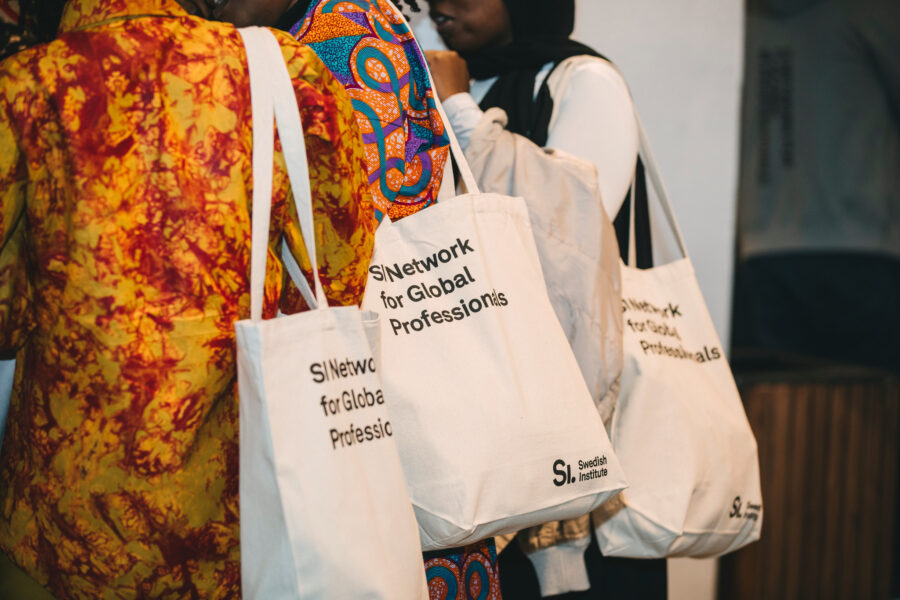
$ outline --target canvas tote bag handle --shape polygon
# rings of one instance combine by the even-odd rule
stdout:
[[[645,169],[645,176],[650,180],[668,223],[675,237],[681,253],[684,258],[688,257],[687,247],[672,208],[670,198],[662,180],[658,164],[649,141],[649,138],[635,107],[634,116],[637,129],[639,146],[638,153]],[[636,201],[635,194],[636,180],[631,185],[631,208],[629,212],[629,248],[628,265],[634,265],[635,223]]]
[[[273,181],[274,145],[273,121],[277,124],[302,235],[312,267],[315,290],[314,294],[285,243],[282,243],[282,258],[292,280],[310,308],[327,309],[327,303],[318,273],[309,175],[304,137],[295,94],[279,44],[273,34],[267,28],[251,27],[238,30],[243,39],[247,55],[250,80],[253,127],[253,198],[251,256],[251,320],[261,320]]]
[[[429,67],[426,60],[425,69],[432,91],[435,107],[443,123],[449,142],[452,157],[455,161],[461,177],[469,194],[479,194],[480,192],[477,182],[466,159],[463,151],[454,133],[437,93],[436,87]],[[396,8],[396,13],[400,17],[412,36],[417,47],[421,50],[421,46],[416,38],[413,30],[406,18],[400,10]]]

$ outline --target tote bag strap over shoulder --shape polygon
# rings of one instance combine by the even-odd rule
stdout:
[[[468,193],[472,194],[476,194],[480,193],[476,180],[466,159],[463,151],[454,133],[437,93],[437,88],[433,79],[430,69],[427,64],[425,70],[432,90],[435,107],[444,125],[446,133],[449,139],[452,158],[456,161],[456,165]],[[398,9],[397,13],[413,36],[415,43],[421,47],[416,39],[412,28],[406,18]]]
[[[621,247],[627,265],[644,268],[652,264],[650,237],[649,203],[647,189],[647,180],[649,179],[681,253],[683,257],[688,258],[687,248],[672,207],[669,195],[662,181],[661,172],[650,143],[648,135],[638,114],[633,94],[630,94],[632,98],[633,113],[638,136],[638,158],[635,174],[629,193],[630,206],[627,225],[628,241],[627,247]],[[618,218],[615,226],[620,236],[624,233],[619,228]],[[635,223],[637,214],[640,210],[640,223]],[[649,263],[643,267],[639,264],[642,260]],[[635,235],[640,235],[642,239],[638,241]],[[614,63],[610,63],[614,68],[619,69]],[[642,254],[647,258],[641,259]]]
[[[670,198],[662,180],[659,167],[649,141],[649,138],[635,107],[634,115],[639,139],[639,157],[643,163],[646,176],[651,182],[665,216],[676,240],[683,257],[688,257],[687,248],[671,204]],[[633,225],[635,209],[634,204],[634,193],[635,185],[632,184],[632,209],[630,213],[631,229],[630,246],[634,237]]]
[[[291,278],[311,308],[327,309],[327,303],[318,273],[313,219],[311,190],[304,137],[294,89],[277,40],[269,29],[258,27],[239,29],[246,49],[250,80],[253,127],[253,198],[251,252],[251,320],[261,320],[273,181],[274,144],[273,119],[277,124],[302,235],[312,267],[315,290],[314,294],[286,245],[282,243],[282,258]]]

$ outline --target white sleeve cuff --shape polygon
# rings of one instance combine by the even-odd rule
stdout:
[[[442,103],[451,127],[457,138],[463,151],[467,149],[473,131],[483,116],[483,112],[470,93],[457,93],[448,98]]]
[[[540,584],[541,594],[544,597],[591,589],[584,557],[584,553],[590,543],[590,536],[532,552],[527,555],[535,569]]]

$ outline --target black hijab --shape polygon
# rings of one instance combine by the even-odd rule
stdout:
[[[602,56],[593,49],[569,38],[574,28],[575,0],[504,0],[510,15],[513,37],[511,44],[498,48],[490,48],[477,53],[464,55],[471,74],[476,80],[499,76],[480,104],[483,109],[498,107],[504,109],[509,118],[508,130],[523,135],[542,147],[547,141],[547,129],[554,104],[545,80],[535,99],[534,88],[536,76],[546,63],[558,64],[567,58],[580,55]]]

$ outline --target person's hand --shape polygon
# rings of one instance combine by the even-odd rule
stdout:
[[[470,88],[470,77],[466,63],[456,52],[431,50],[424,52],[434,79],[436,89],[439,99],[444,100],[455,94],[468,92]]]

